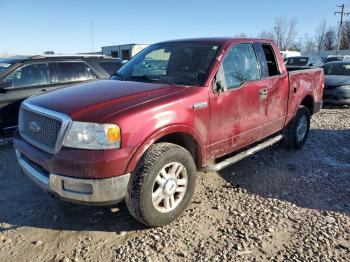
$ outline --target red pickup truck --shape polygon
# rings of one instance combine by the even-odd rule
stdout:
[[[81,84],[30,98],[22,103],[19,118],[19,128],[14,137],[14,145],[19,163],[24,173],[45,189],[68,201],[97,205],[108,205],[125,200],[130,213],[139,221],[150,226],[158,226],[168,224],[179,216],[187,206],[194,192],[197,170],[217,171],[281,140],[290,148],[297,149],[303,145],[308,137],[311,115],[319,111],[322,105],[324,78],[322,69],[301,70],[288,73],[278,49],[272,41],[259,39],[208,38],[171,41],[154,44],[143,50],[126,64],[110,79]]]

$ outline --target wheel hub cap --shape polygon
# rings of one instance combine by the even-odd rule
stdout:
[[[300,119],[298,123],[296,133],[297,133],[297,137],[298,141],[302,141],[304,138],[307,132],[307,125],[308,127],[307,119],[305,115],[303,115]]]
[[[183,199],[187,190],[188,178],[187,171],[184,165],[178,162],[172,162],[164,166],[157,175],[153,184],[152,193],[152,203],[156,210],[162,213],[166,213],[171,211],[175,209],[180,203]]]
[[[177,188],[177,184],[175,179],[171,178],[168,178],[165,182],[163,188],[163,192],[168,195],[170,195],[174,194]]]

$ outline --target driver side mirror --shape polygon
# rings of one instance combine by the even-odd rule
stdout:
[[[7,91],[7,90],[15,88],[14,87],[14,86],[12,82],[3,82],[5,83],[0,83],[0,93],[6,93]]]
[[[221,81],[216,81],[214,87],[214,91],[215,93],[219,93],[224,91],[224,87]]]

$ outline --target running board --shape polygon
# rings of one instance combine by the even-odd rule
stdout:
[[[229,158],[228,158],[221,162],[214,164],[209,165],[205,167],[204,166],[204,171],[207,172],[216,172],[221,170],[227,167],[228,166],[233,164],[255,153],[272,145],[280,141],[283,137],[283,135],[278,135],[274,137],[249,149]]]

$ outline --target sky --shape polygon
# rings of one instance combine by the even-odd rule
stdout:
[[[102,46],[133,43],[152,43],[167,40],[183,38],[219,36],[232,36],[243,33],[253,37],[263,30],[272,31],[274,18],[280,16],[291,18],[295,17],[297,21],[297,40],[304,38],[307,33],[310,37],[315,36],[315,30],[322,20],[326,20],[328,26],[336,26],[340,16],[333,13],[338,10],[336,6],[344,3],[350,11],[350,0],[288,0],[247,0],[243,1],[227,0],[204,0],[200,1],[192,0],[143,0],[124,1],[114,0],[0,0],[0,54],[20,55],[31,54],[41,54],[46,50],[51,50],[57,53],[68,53],[100,51]],[[91,20],[93,31],[93,46],[91,34]]]

